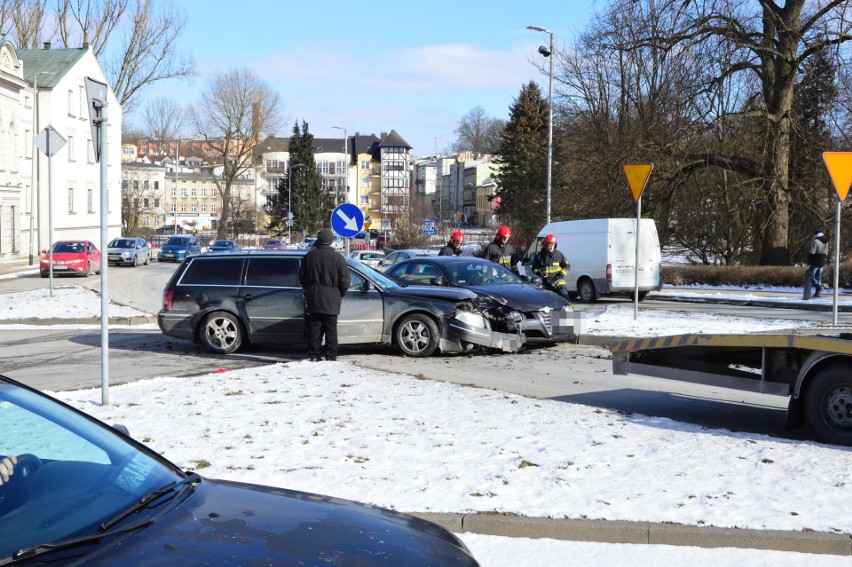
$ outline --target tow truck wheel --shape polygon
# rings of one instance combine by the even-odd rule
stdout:
[[[430,317],[420,314],[412,314],[404,317],[397,325],[395,333],[395,341],[398,347],[404,355],[412,357],[427,357],[432,355],[438,347],[439,339],[439,331],[437,325]]]
[[[843,366],[837,366],[822,371],[815,377],[806,390],[804,403],[805,417],[807,422],[819,440],[828,443],[848,446],[852,445],[852,368]]]

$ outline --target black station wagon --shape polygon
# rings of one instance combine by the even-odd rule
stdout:
[[[298,277],[300,263],[307,250],[247,250],[239,252],[206,254],[187,258],[175,272],[164,290],[163,308],[158,314],[158,325],[165,335],[200,342],[210,352],[224,354],[235,352],[245,343],[287,345],[305,343],[305,301]],[[406,356],[425,357],[437,352],[461,352],[479,347],[509,352],[521,349],[524,337],[516,323],[507,319],[506,314],[490,311],[483,306],[483,299],[471,290],[431,286],[403,286],[356,261],[347,259],[351,277],[351,287],[344,297],[338,323],[339,344],[392,344]]]

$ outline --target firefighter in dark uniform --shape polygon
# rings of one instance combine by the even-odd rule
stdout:
[[[510,228],[504,225],[499,227],[494,241],[486,247],[482,257],[510,269],[515,274],[519,274],[517,265],[519,260],[518,255],[515,249],[508,241],[512,234]]]
[[[439,256],[461,256],[461,247],[464,242],[464,234],[459,231],[454,231],[450,240],[439,252]]]
[[[570,269],[570,265],[565,257],[560,251],[556,250],[557,244],[557,238],[554,234],[549,234],[544,237],[541,249],[535,257],[532,264],[532,270],[534,274],[542,277],[546,288],[558,293],[569,300],[566,278]]]
[[[338,347],[337,328],[337,319],[340,313],[343,298],[350,286],[350,276],[348,267],[343,256],[332,248],[333,232],[325,227],[319,231],[313,249],[305,255],[300,265],[299,281],[304,291],[305,301],[306,321],[308,333],[308,353],[312,361],[321,361],[324,353],[326,360],[336,360]],[[325,353],[322,352],[321,346],[323,335],[325,339]]]

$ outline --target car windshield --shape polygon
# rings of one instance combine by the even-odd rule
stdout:
[[[108,248],[134,248],[136,240],[131,239],[115,239],[109,243]]]
[[[180,246],[185,246],[189,244],[189,239],[185,237],[171,237],[166,241],[165,245]]]
[[[81,253],[85,251],[85,243],[81,242],[56,242],[53,247],[53,253]]]
[[[356,264],[354,263],[349,265],[353,270],[366,278],[373,283],[380,289],[384,290],[391,289],[397,289],[402,287],[399,283],[389,278],[383,274],[371,269],[363,264]]]
[[[267,240],[266,243],[268,245],[278,245],[282,242],[279,240]]]
[[[3,418],[3,425],[0,429],[0,454],[15,455],[18,460],[13,476],[0,489],[0,561],[20,549],[77,536],[94,534],[105,520],[112,518],[154,490],[181,479],[181,474],[165,462],[129,444],[114,432],[47,398],[4,380],[0,380],[0,414]]]
[[[216,247],[229,247],[233,246],[232,242],[231,241],[221,240],[217,240],[219,241],[214,241],[213,246]]]
[[[480,262],[458,261],[446,264],[446,270],[449,274],[451,283],[460,287],[475,285],[493,285],[520,284],[525,283],[518,276],[502,266],[491,262]]]

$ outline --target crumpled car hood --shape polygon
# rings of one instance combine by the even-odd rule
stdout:
[[[86,557],[86,565],[261,565],[398,566],[478,566],[455,536],[435,524],[380,508],[331,497],[269,487],[218,480],[204,479],[192,495],[149,527],[121,542],[98,551],[95,557]]]
[[[412,286],[403,287],[392,290],[391,293],[408,297],[422,297],[452,301],[470,300],[474,298],[478,295],[469,289],[459,288],[453,288],[438,286],[422,286],[410,285]]]
[[[523,312],[538,311],[546,307],[553,309],[562,309],[570,303],[559,295],[553,292],[541,289],[525,284],[506,284],[504,285],[469,286],[464,289],[472,290],[481,295],[488,296],[512,309]]]

